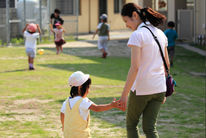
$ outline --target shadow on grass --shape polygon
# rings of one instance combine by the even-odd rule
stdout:
[[[74,72],[78,70],[79,70],[94,76],[105,78],[116,80],[120,80],[125,81],[126,79],[126,75],[129,69],[130,63],[129,59],[128,58],[116,57],[109,57],[109,58],[105,60],[105,59],[95,57],[87,56],[79,56],[80,58],[85,60],[86,59],[93,61],[95,62],[93,63],[69,63],[70,62],[68,58],[68,63],[56,63],[42,64],[37,64],[40,66],[57,69],[62,70],[64,70]]]
[[[91,115],[93,118],[97,118],[107,122],[108,123],[113,125],[119,127],[125,128],[125,121],[126,113],[118,109],[113,109],[106,111],[102,112],[98,112],[90,111]],[[96,98],[89,98],[91,101],[98,105],[101,104],[107,104],[112,102],[113,98],[114,97],[98,97]],[[55,101],[58,103],[61,104],[63,103],[65,99],[60,99]],[[121,97],[115,97],[118,99]]]
[[[18,69],[16,70],[11,70],[0,72],[1,73],[6,73],[13,72],[17,72],[30,71],[27,69]]]

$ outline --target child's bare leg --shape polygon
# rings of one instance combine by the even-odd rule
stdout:
[[[63,48],[61,44],[60,48],[61,52],[63,52]]]
[[[56,54],[58,55],[59,53],[59,48],[60,47],[56,46],[56,50],[57,50]]]
[[[28,55],[29,68],[30,69],[34,69],[33,62],[34,64],[34,58],[33,58],[29,56]]]

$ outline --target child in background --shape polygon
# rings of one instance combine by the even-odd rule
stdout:
[[[61,46],[67,42],[64,41],[63,34],[64,32],[65,34],[65,31],[60,23],[56,23],[55,26],[57,27],[53,29],[52,25],[50,23],[50,27],[51,31],[55,34],[55,43],[57,52],[56,53],[58,56],[60,49],[62,53],[63,51],[63,47]]]
[[[173,66],[173,60],[175,52],[175,41],[177,38],[177,33],[173,28],[175,27],[175,23],[171,21],[169,22],[168,23],[168,30],[167,28],[164,32],[168,39],[168,48],[167,46],[170,61],[170,65]]]
[[[33,63],[34,65],[34,59],[36,55],[36,45],[37,39],[39,36],[39,35],[41,32],[40,28],[38,24],[34,24],[32,23],[30,24],[26,24],[25,29],[24,27],[23,32],[25,39],[25,44],[26,52],[28,56],[29,70],[35,70]],[[36,33],[36,30],[38,30],[38,33]]]
[[[98,33],[99,37],[98,42],[98,49],[100,49],[102,53],[102,58],[106,58],[106,57],[108,53],[107,52],[107,46],[108,40],[110,40],[109,32],[110,28],[109,24],[105,23],[107,22],[107,16],[106,14],[102,14],[100,17],[101,23],[98,24],[100,25],[98,25],[96,30],[93,36],[93,40],[94,39],[96,34]]]
[[[118,102],[114,100],[109,104],[107,104],[97,105],[88,99],[87,96],[89,93],[91,83],[91,79],[90,79],[88,74],[84,74],[83,72],[79,71],[77,71],[72,74],[69,78],[69,84],[71,87],[70,93],[71,97],[67,98],[63,103],[60,116],[62,125],[62,129],[64,133],[64,137],[67,138],[89,138],[90,136],[89,121],[90,123],[90,110],[97,112],[99,112],[109,110],[113,108],[117,108],[118,104]]]

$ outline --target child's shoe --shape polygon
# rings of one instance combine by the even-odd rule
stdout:
[[[29,70],[35,70],[35,68],[33,67],[29,67]]]
[[[107,54],[105,51],[102,56],[102,58],[106,58]]]

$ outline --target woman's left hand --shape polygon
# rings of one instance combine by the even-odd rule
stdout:
[[[122,95],[119,101],[119,105],[120,103],[119,108],[123,111],[125,111],[127,106],[127,100],[128,96],[126,96]]]

